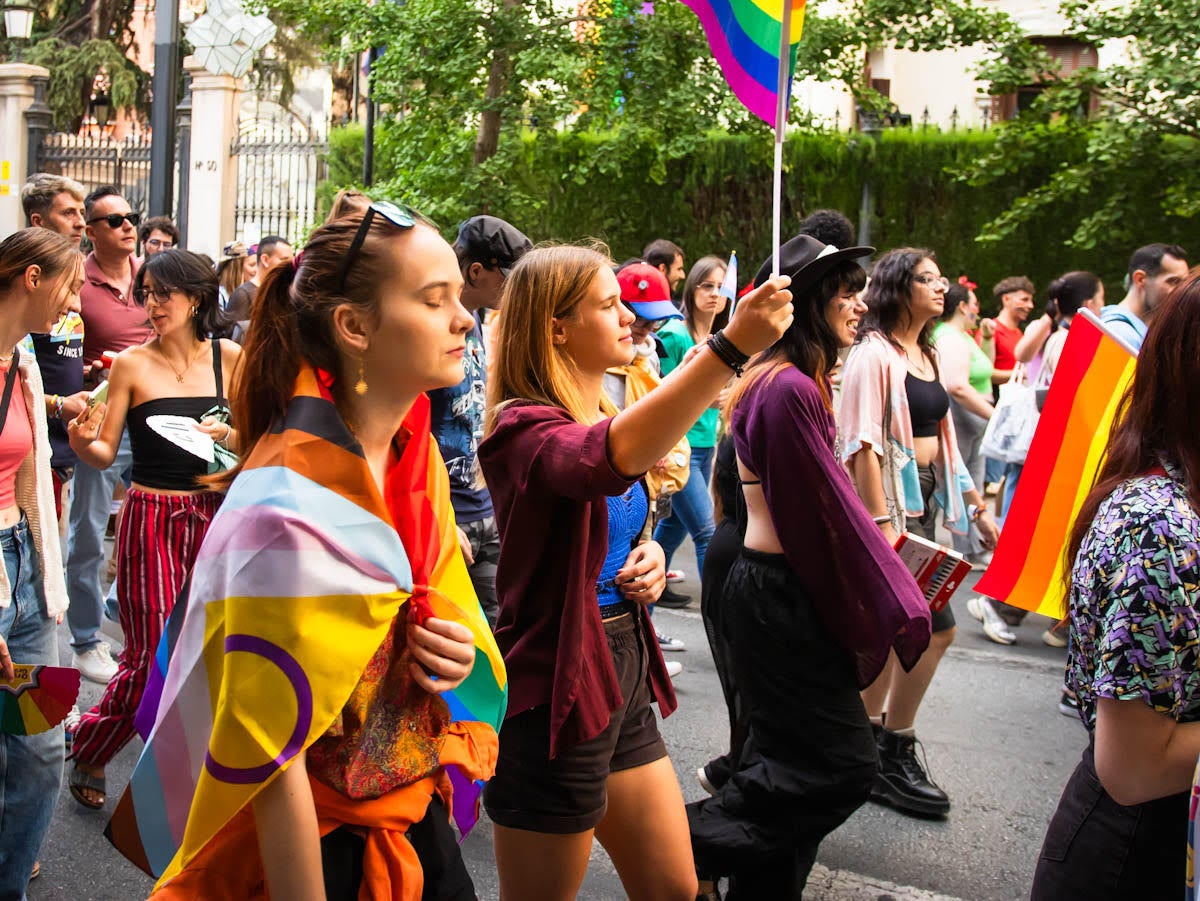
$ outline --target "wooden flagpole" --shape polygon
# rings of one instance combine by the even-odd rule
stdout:
[[[790,91],[790,24],[793,0],[783,0],[778,72],[773,175],[772,246],[772,277],[779,276],[779,251],[781,240],[782,169],[784,139]]]

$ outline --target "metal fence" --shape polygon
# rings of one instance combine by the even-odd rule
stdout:
[[[232,151],[237,158],[238,184],[235,214],[235,233],[242,237],[249,230],[262,236],[277,234],[296,244],[314,224],[317,212],[317,187],[326,176],[325,154],[328,148],[327,142],[313,138],[311,127],[286,114],[276,118],[250,120],[243,123]]]
[[[37,171],[66,176],[79,182],[88,190],[104,185],[113,185],[120,189],[134,211],[145,214],[149,188],[151,141],[148,133],[131,134],[119,142],[105,136],[58,133],[47,135],[38,147]]]

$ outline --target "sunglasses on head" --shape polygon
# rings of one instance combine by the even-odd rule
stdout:
[[[376,216],[380,216],[393,225],[402,229],[412,228],[418,219],[416,215],[408,206],[399,205],[386,201],[375,201],[370,204],[348,250],[339,281],[339,293],[344,293],[348,274],[355,258],[365,241],[373,220]]]
[[[135,229],[139,225],[140,221],[140,214],[133,212],[123,214],[117,213],[96,217],[86,221],[90,225],[102,221],[106,222],[111,229],[118,229],[122,227],[122,223],[127,220]]]

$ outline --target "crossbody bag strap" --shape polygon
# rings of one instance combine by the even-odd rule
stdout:
[[[3,396],[0,400],[0,434],[2,434],[5,426],[18,371],[19,355],[19,349],[14,348],[11,364],[5,382]]]
[[[222,357],[219,338],[213,337],[211,341],[213,353],[213,368],[216,386],[216,395],[219,406],[227,406],[224,393],[222,365]]]

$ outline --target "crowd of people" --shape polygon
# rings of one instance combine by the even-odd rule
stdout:
[[[1200,443],[1200,281],[1177,244],[1148,244],[1131,255],[1124,300],[1108,307],[1097,275],[1070,270],[1047,286],[1045,312],[1031,322],[1037,287],[1019,274],[994,286],[995,318],[983,318],[976,285],[929,249],[855,246],[852,223],[837,211],[816,211],[734,297],[723,257],[704,255],[687,268],[684,249],[662,238],[619,265],[602,245],[536,245],[516,226],[487,214],[467,219],[450,242],[414,210],[345,190],[300,250],[282,236],[226,245],[218,262],[181,248],[179,230],[163,216],[143,221],[118,190],[38,174],[21,192],[29,227],[0,242],[0,540],[0,666],[58,663],[57,623],[67,620],[75,668],[105,689],[98,704],[42,734],[0,736],[0,899],[24,899],[64,776],[79,805],[111,810],[105,766],[148,723],[181,713],[147,708],[164,648],[196,634],[195,585],[223,600],[224,627],[252,615],[263,584],[288,583],[293,657],[308,660],[334,627],[352,630],[368,651],[307,672],[313,727],[297,732],[243,802],[215,811],[212,792],[192,796],[188,835],[152,897],[476,898],[448,818],[462,789],[451,767],[483,784],[502,899],[575,898],[599,839],[631,898],[799,899],[824,838],[869,799],[914,816],[945,816],[952,804],[918,753],[917,712],[958,627],[949,606],[934,613],[893,547],[904,533],[950,542],[979,571],[987,566],[1021,475],[1022,461],[986,459],[982,442],[1003,384],[1051,384],[1074,318],[1091,309],[1138,360],[1100,472],[1070,536],[1068,614],[1041,637],[1067,652],[1061,709],[1086,725],[1089,743],[1049,826],[1033,885],[1034,898],[1164,896],[1183,887],[1188,798],[1200,748]],[[657,720],[672,713],[685,644],[658,627],[654,607],[689,607],[697,598],[728,713],[728,749],[696,772],[707,799],[686,805]],[[246,554],[229,570],[241,511],[273,509],[253,528],[267,548],[305,552],[357,577],[331,611],[316,587],[272,570],[271,553]],[[496,647],[502,653],[507,712],[493,724],[464,719],[455,692]],[[967,604],[989,641],[1012,645],[1025,612],[980,595]],[[260,747],[250,701],[207,726]],[[239,707],[235,682],[211,659],[206,684],[221,711]],[[195,675],[176,647],[165,679],[181,692]],[[116,660],[100,630],[106,616],[119,622],[125,646]],[[115,533],[113,589],[103,594],[104,535]],[[674,553],[691,538],[697,573],[673,569]],[[462,567],[461,598],[434,602]],[[230,634],[223,654],[247,650]]]

